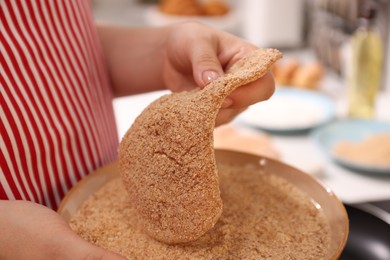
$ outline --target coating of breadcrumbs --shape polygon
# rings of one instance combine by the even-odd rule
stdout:
[[[274,49],[257,49],[233,65],[227,74],[212,82],[202,90],[197,89],[192,91],[168,94],[158,99],[149,105],[139,116],[132,125],[123,138],[118,149],[120,173],[130,198],[139,215],[145,232],[156,239],[168,243],[180,243],[187,242],[197,239],[215,225],[222,212],[222,203],[220,195],[213,145],[213,132],[216,117],[223,101],[232,91],[238,87],[260,78],[266,73],[274,62],[282,57],[281,53]]]
[[[115,179],[104,186],[83,204],[81,208],[70,220],[70,225],[73,230],[89,242],[101,247],[118,253],[130,259],[317,259],[322,259],[326,254],[329,244],[330,229],[325,216],[302,191],[285,180],[270,173],[266,173],[250,165],[246,166],[229,164],[218,164],[218,170],[221,195],[224,205],[223,213],[214,227],[195,241],[184,244],[176,245],[165,244],[150,237],[143,232],[134,210],[131,206],[126,191],[120,178]]]

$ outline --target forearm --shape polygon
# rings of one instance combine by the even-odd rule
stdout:
[[[169,29],[169,27],[157,28],[130,28],[99,24],[97,27],[106,62],[113,91],[115,95],[120,96],[145,92],[163,89],[164,86],[162,74],[163,63],[166,55],[164,46]]]

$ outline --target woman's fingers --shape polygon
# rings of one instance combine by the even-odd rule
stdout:
[[[209,35],[203,35],[197,39],[196,43],[192,43],[190,50],[190,59],[192,64],[193,72],[193,76],[196,84],[202,88],[212,81],[224,74],[221,64],[217,55],[218,51],[218,40],[215,35],[211,34]]]
[[[215,126],[218,126],[229,122],[235,118],[236,116],[248,108],[243,108],[235,109],[231,108],[227,108],[225,109],[220,109],[220,111],[219,111],[215,122]]]
[[[271,73],[268,73],[258,80],[238,88],[230,94],[228,98],[231,99],[229,108],[244,108],[261,101],[269,99],[273,94],[275,89],[275,85],[273,77]]]
[[[71,259],[89,259],[112,260],[123,260],[127,258],[125,258],[117,254],[98,247],[91,244],[84,240],[80,237],[75,234],[69,233],[62,244],[63,256],[67,256]]]

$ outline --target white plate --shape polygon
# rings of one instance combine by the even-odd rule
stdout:
[[[333,151],[334,145],[341,141],[352,141],[357,142],[362,141],[370,135],[380,133],[390,133],[390,122],[383,122],[371,120],[341,120],[317,129],[312,133],[312,137],[324,152],[338,164],[352,170],[365,173],[384,174],[390,174],[390,167],[383,167],[367,165],[357,162],[344,159],[336,155]]]
[[[255,104],[250,107],[238,117],[238,120],[243,123],[265,130],[273,132],[289,132],[304,131],[325,124],[334,118],[335,114],[335,105],[332,99],[320,93],[312,91],[289,88],[281,88],[277,88],[275,93],[269,100]]]

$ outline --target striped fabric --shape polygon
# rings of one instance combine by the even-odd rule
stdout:
[[[112,104],[112,94],[109,89],[108,80],[88,1],[5,0],[0,2],[0,53],[1,112],[0,198],[34,201],[55,209],[67,191],[89,172],[115,159],[118,141]]]

